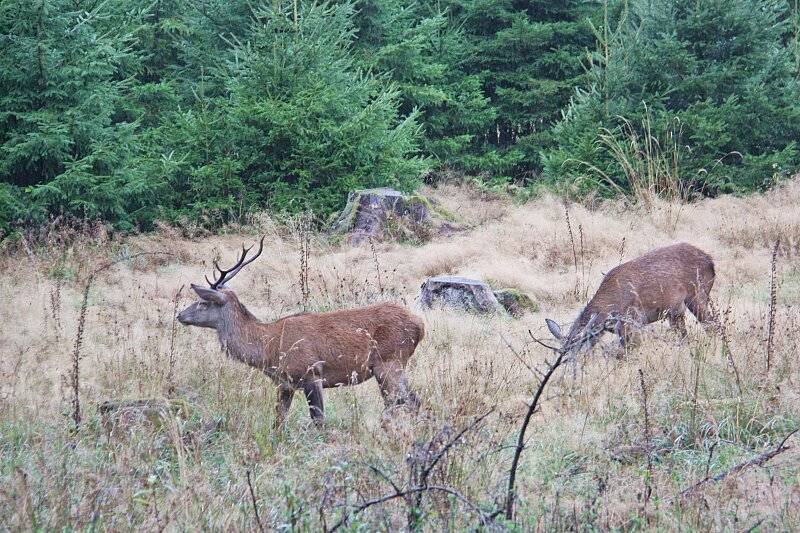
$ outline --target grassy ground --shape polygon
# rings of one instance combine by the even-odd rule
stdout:
[[[317,530],[333,528],[352,512],[338,530],[464,530],[479,527],[481,514],[502,506],[516,436],[531,397],[553,353],[533,342],[528,332],[547,340],[545,316],[568,325],[611,267],[657,246],[687,240],[715,257],[718,278],[712,295],[723,327],[707,332],[689,317],[689,340],[681,342],[660,323],[649,328],[638,347],[619,360],[600,348],[556,374],[531,425],[518,474],[516,523],[496,518],[485,530],[608,530],[791,531],[800,529],[800,466],[795,435],[785,443],[792,447],[759,465],[735,466],[776,448],[800,423],[800,182],[796,180],[764,196],[707,200],[687,205],[654,202],[647,210],[611,202],[587,207],[547,197],[521,205],[462,186],[448,185],[429,192],[475,227],[421,246],[391,243],[351,248],[311,234],[307,266],[301,268],[302,224],[263,218],[213,237],[167,227],[148,235],[113,240],[96,224],[57,224],[0,255],[0,530]],[[424,407],[419,415],[384,416],[376,383],[325,392],[327,423],[316,430],[299,395],[284,432],[273,431],[275,388],[262,374],[222,356],[213,331],[180,326],[172,317],[192,301],[187,284],[202,282],[215,257],[229,263],[243,242],[250,244],[265,232],[269,245],[260,259],[239,274],[232,287],[255,315],[266,321],[302,309],[306,284],[309,310],[349,308],[386,299],[413,305],[427,276],[450,274],[489,279],[494,285],[520,288],[538,300],[541,310],[516,320],[435,310],[423,314],[428,333],[410,363],[410,379]],[[97,407],[106,400],[181,398],[183,407],[160,416],[102,418]],[[447,452],[426,475],[431,491],[395,498],[354,513],[363,503],[418,485],[431,460],[447,446]],[[79,333],[81,427],[73,430],[73,360]],[[120,257],[161,250],[173,255],[140,255],[99,272],[91,282],[82,329],[79,325],[86,281],[95,268]],[[778,238],[773,292],[771,256]],[[731,471],[686,492],[696,482]]]

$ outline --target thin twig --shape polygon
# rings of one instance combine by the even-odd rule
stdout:
[[[720,440],[716,440],[712,445],[709,450],[709,455],[707,460],[705,476],[707,480],[708,479],[710,470],[711,463],[714,451],[716,447],[720,442]]]
[[[560,350],[560,347],[556,346],[551,346],[547,344],[535,337],[531,331],[532,330],[528,330],[528,332],[532,339],[539,344],[549,350],[556,351],[556,352]]]
[[[376,274],[378,287],[381,299],[384,295],[384,288],[382,282],[381,275],[380,266],[376,249],[374,241],[372,237],[369,238],[369,243],[374,265],[376,270]]]
[[[515,357],[534,375],[537,375],[537,373],[522,357],[513,347],[509,341],[505,337],[501,332],[500,337]]]
[[[255,516],[256,522],[261,532],[262,533],[265,531],[260,518],[256,498],[253,487],[251,481],[250,470],[247,468],[246,473],[247,483],[248,485]]]
[[[707,476],[681,492],[679,496],[685,496],[693,492],[706,483],[712,481],[720,481],[729,475],[734,474],[750,466],[757,465],[761,466],[768,461],[777,455],[791,448],[784,445],[789,438],[800,430],[795,429],[786,436],[777,447],[770,450],[748,460],[738,464],[731,468],[715,476],[711,477]]]
[[[519,432],[516,447],[509,474],[508,485],[504,507],[506,518],[513,521],[516,473],[522,453],[525,447],[525,435],[531,419],[539,403],[545,387],[559,366],[564,363],[566,355],[582,345],[590,339],[601,334],[608,325],[619,320],[611,318],[600,325],[587,328],[576,338],[559,348],[553,348],[548,346],[529,333],[533,340],[553,350],[557,355],[556,360],[551,364],[541,380],[526,414]]]
[[[777,280],[776,271],[777,255],[780,243],[779,238],[775,242],[772,253],[771,262],[770,304],[768,328],[767,350],[766,357],[766,371],[769,372],[771,367],[771,361],[774,348],[773,344],[775,323],[775,319],[777,304]]]
[[[478,512],[481,517],[481,523],[485,523],[502,513],[502,508],[491,512],[483,509],[452,488],[440,486],[434,486],[428,485],[428,479],[437,463],[447,454],[450,449],[458,443],[465,434],[475,428],[487,417],[494,412],[495,407],[477,417],[444,444],[421,472],[413,487],[402,489],[386,474],[374,465],[367,464],[367,467],[392,486],[394,492],[373,500],[365,502],[356,508],[348,512],[335,524],[326,531],[330,532],[334,531],[343,525],[352,517],[375,505],[399,498],[403,498],[412,511],[420,508],[424,494],[433,491],[444,492],[452,495],[464,503],[473,511]],[[415,499],[410,497],[416,495]]]
[[[310,241],[310,237],[311,213],[304,213],[300,218],[298,224],[298,229],[300,245],[300,287],[303,313],[307,311],[310,293],[309,282],[308,283],[309,273]]]
[[[434,458],[425,470],[423,470],[421,477],[423,484],[426,482],[428,476],[434,467],[450,448],[456,444],[461,438],[465,434],[476,426],[496,410],[493,406],[490,410],[474,419],[474,420],[453,437],[439,452]]]
[[[390,484],[393,489],[397,492],[402,492],[400,488],[397,485],[391,478],[378,468],[368,463],[362,463],[366,466],[371,470],[378,475],[388,483]]]
[[[174,395],[176,388],[174,381],[174,367],[175,363],[174,350],[174,345],[177,329],[177,311],[180,301],[181,294],[184,287],[183,284],[176,293],[174,299],[172,322],[170,341],[170,348],[168,364],[167,383],[167,397],[171,397]]]
[[[716,323],[724,344],[727,355],[728,364],[733,369],[737,387],[740,397],[741,397],[743,393],[740,380],[739,372],[735,362],[731,348],[731,345],[725,324],[724,325],[722,315],[715,305],[713,300],[709,299],[709,305],[711,309],[714,320]],[[726,317],[729,312],[726,311]]]
[[[650,426],[647,390],[642,369],[637,370],[639,373],[644,415],[644,429],[645,447],[647,454],[647,463],[648,471],[645,483],[644,506],[646,516],[647,510],[647,505],[650,499],[652,492],[651,480],[653,475],[652,454],[653,447]]]
[[[496,512],[488,512],[472,502],[459,492],[451,488],[441,486],[433,485],[424,487],[414,487],[398,492],[390,494],[365,502],[356,508],[348,512],[342,519],[326,531],[329,533],[335,531],[346,523],[349,519],[371,507],[398,498],[404,498],[415,493],[433,491],[443,492],[452,495],[466,505],[470,510],[479,514],[482,519],[483,524],[499,514]]]
[[[91,272],[87,280],[84,290],[79,316],[77,333],[72,358],[71,382],[73,391],[72,407],[73,409],[72,418],[75,424],[76,429],[80,428],[81,419],[79,391],[80,393],[80,367],[81,349],[88,305],[88,299],[92,282],[97,274],[121,262],[130,260],[138,257],[152,255],[162,255],[175,256],[170,252],[141,252],[109,262]]]
[[[563,348],[558,351],[558,355],[554,363],[549,368],[540,382],[536,392],[525,416],[518,436],[517,443],[509,475],[509,479],[505,505],[506,518],[513,521],[513,517],[515,494],[515,485],[517,468],[524,448],[525,439],[525,435],[532,416],[535,411],[545,386],[556,370],[563,362],[564,358],[568,351]]]
[[[578,270],[578,266],[576,248],[573,234],[570,221],[569,214],[569,205],[565,200],[564,205],[566,222],[571,243],[574,262],[575,271],[577,275]]]
[[[750,533],[756,530],[766,519],[765,517],[761,518],[755,522],[752,526],[747,529],[744,533]]]

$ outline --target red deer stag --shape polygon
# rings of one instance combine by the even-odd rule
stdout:
[[[655,249],[614,268],[606,274],[594,296],[578,316],[567,334],[563,335],[559,326],[550,319],[546,320],[549,330],[563,345],[580,344],[571,349],[592,348],[604,330],[618,334],[623,349],[629,343],[640,326],[667,318],[671,326],[685,336],[686,332],[684,314],[687,307],[701,323],[709,323],[708,299],[715,280],[715,271],[712,257],[686,242]]]
[[[295,391],[301,389],[307,398],[312,418],[319,425],[324,417],[322,389],[357,384],[375,376],[386,406],[408,404],[413,410],[418,407],[417,398],[409,390],[405,367],[424,335],[424,325],[421,319],[403,307],[392,303],[383,303],[350,310],[292,315],[270,323],[261,322],[240,302],[234,291],[225,286],[237,273],[261,254],[264,240],[263,236],[257,254],[245,261],[251,248],[244,248],[235,265],[229,269],[221,269],[215,260],[214,265],[221,275],[212,282],[205,277],[211,288],[191,284],[199,299],[176,317],[183,324],[216,329],[222,347],[230,357],[263,371],[278,387],[277,426],[281,425],[290,407]]]

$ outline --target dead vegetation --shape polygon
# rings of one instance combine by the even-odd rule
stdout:
[[[800,526],[800,472],[795,431],[800,425],[798,342],[800,338],[800,259],[798,255],[800,184],[797,179],[764,196],[715,199],[680,205],[681,216],[668,225],[618,204],[568,205],[571,237],[561,199],[546,197],[520,205],[462,187],[442,187],[431,193],[476,227],[421,246],[382,243],[370,248],[332,245],[321,235],[300,234],[299,225],[263,218],[220,235],[189,238],[184,231],[164,225],[156,234],[119,238],[90,221],[58,222],[1,253],[0,394],[0,530],[116,529],[163,530],[490,530],[555,531],[584,529],[797,530]],[[426,277],[445,274],[495,280],[534,295],[542,307],[520,320],[433,310],[424,314],[426,336],[409,365],[409,378],[422,406],[420,415],[383,416],[376,387],[349,387],[326,394],[326,423],[321,431],[309,422],[304,404],[294,404],[284,431],[273,431],[275,388],[264,375],[224,358],[213,336],[193,328],[175,328],[174,313],[188,303],[187,285],[211,270],[210,258],[228,257],[263,232],[267,234],[263,257],[236,277],[235,290],[248,294],[249,309],[265,321],[302,310],[323,311],[392,300],[412,308]],[[530,338],[549,342],[544,316],[565,323],[575,316],[611,268],[654,247],[679,241],[690,242],[712,255],[718,272],[712,299],[721,327],[707,332],[690,320],[687,341],[668,334],[666,324],[650,325],[637,348],[620,361],[598,349],[554,370],[533,411],[530,401],[558,354]],[[158,423],[138,423],[136,415],[126,417],[124,433],[110,427],[99,408],[105,401],[136,403],[148,399],[185,402],[187,409],[158,411]],[[529,418],[511,492],[509,474],[525,417]],[[79,395],[82,416],[79,430],[71,417],[75,389]],[[70,379],[76,352],[81,370],[76,390]],[[170,249],[175,257],[133,256]],[[80,350],[74,342],[83,315]],[[121,259],[113,268],[96,269]]]

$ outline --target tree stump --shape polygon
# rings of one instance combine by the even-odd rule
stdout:
[[[188,402],[182,399],[143,399],[139,400],[112,400],[106,401],[99,405],[98,409],[103,425],[107,430],[116,432],[125,431],[139,427],[148,427],[152,429],[162,429],[167,420],[173,417],[185,420],[190,416],[192,409]]]
[[[495,296],[489,284],[483,281],[459,277],[430,277],[422,286],[419,304],[421,308],[426,309],[431,308],[435,302],[442,305],[475,312],[482,314],[493,313],[501,313],[505,312]]]
[[[330,233],[344,233],[351,244],[357,245],[366,240],[380,241],[389,238],[400,241],[425,242],[434,235],[459,230],[462,226],[454,221],[454,217],[450,214],[434,200],[413,194],[405,194],[389,188],[377,188],[354,191],[348,195],[347,205],[331,228]]]

